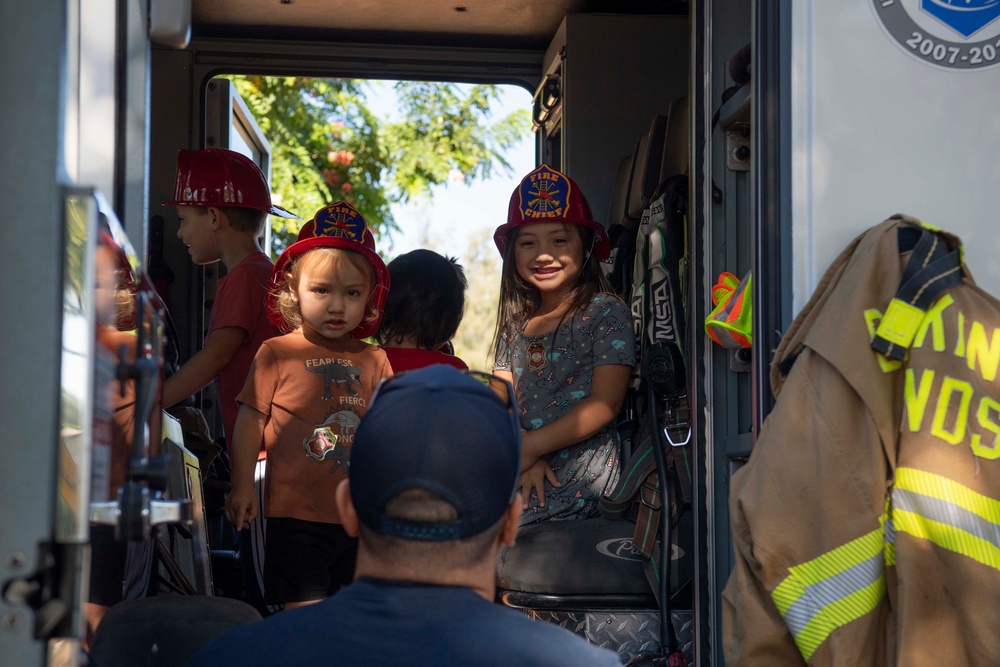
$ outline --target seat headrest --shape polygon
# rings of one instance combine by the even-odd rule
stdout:
[[[633,154],[623,156],[619,162],[612,190],[609,211],[606,221],[606,227],[609,228],[613,225],[621,223],[628,214],[627,205],[630,193],[635,155],[635,150]]]
[[[648,170],[649,156],[649,135],[643,135],[640,139],[637,147],[632,174],[632,181],[630,185],[627,210],[627,214],[630,218],[639,219],[645,206],[642,196],[642,183]]]
[[[689,98],[685,96],[672,101],[669,110],[666,136],[659,175],[659,179],[661,183],[672,176],[689,172],[689,133],[690,121]]]
[[[659,183],[660,167],[667,129],[668,115],[657,115],[652,121],[649,132],[641,139],[637,153],[630,192],[629,205],[629,216],[637,219],[641,217],[642,211],[649,203],[650,199]]]

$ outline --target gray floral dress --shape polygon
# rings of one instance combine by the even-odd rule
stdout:
[[[502,341],[497,353],[496,370],[511,371],[520,413],[521,426],[526,431],[534,431],[558,419],[591,393],[594,367],[607,364],[635,365],[635,345],[631,315],[626,305],[612,294],[600,293],[584,309],[560,324],[556,330],[539,336],[516,335],[513,341]],[[550,519],[583,519],[594,515],[601,495],[616,483],[619,473],[620,440],[613,422],[587,439],[551,453],[546,458],[562,485],[559,489],[545,483],[546,507],[540,507],[534,492],[521,519],[522,525]]]

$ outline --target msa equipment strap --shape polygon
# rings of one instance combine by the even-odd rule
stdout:
[[[654,366],[663,375],[664,393],[676,395],[685,393],[684,348],[681,337],[686,328],[684,300],[688,263],[686,240],[687,176],[679,175],[667,179],[652,196],[649,207],[644,213],[637,231],[632,283],[635,290],[631,296],[631,308],[640,360],[656,351],[657,360]],[[637,390],[639,377],[634,377],[633,388]]]
[[[684,336],[686,323],[685,300],[688,261],[686,223],[687,195],[687,175],[676,175],[664,181],[654,193],[636,231],[634,253],[622,253],[616,259],[627,262],[634,256],[631,291],[628,296],[636,332],[638,362],[627,401],[627,413],[639,415],[637,432],[631,437],[635,445],[616,486],[602,498],[599,507],[603,516],[610,519],[622,518],[634,505],[638,511],[632,543],[645,557],[647,578],[661,605],[669,596],[669,571],[661,572],[663,561],[668,568],[671,561],[660,559],[660,543],[670,546],[670,529],[692,497],[691,478],[686,447],[692,434],[688,407]]]

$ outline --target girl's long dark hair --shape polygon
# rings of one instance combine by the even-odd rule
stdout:
[[[513,341],[517,333],[522,331],[528,320],[541,304],[541,295],[538,289],[523,279],[518,273],[513,256],[518,232],[523,227],[516,227],[508,232],[504,251],[496,327],[491,347],[495,359],[501,340]],[[570,304],[559,323],[586,307],[599,292],[614,293],[604,273],[595,251],[595,232],[586,227],[566,223],[565,228],[575,230],[580,238],[584,256],[583,266],[570,294]]]

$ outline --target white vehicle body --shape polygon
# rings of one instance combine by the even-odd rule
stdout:
[[[1000,243],[994,218],[1000,186],[1000,12],[998,0],[969,0],[960,8],[945,0],[650,0],[625,9],[612,2],[506,0],[457,8],[454,3],[174,0],[38,0],[21,8],[6,2],[0,10],[0,83],[6,94],[0,110],[6,212],[0,235],[5,252],[0,324],[0,390],[4,428],[0,444],[0,657],[9,665],[77,664],[83,628],[92,450],[88,428],[67,432],[67,404],[85,424],[93,415],[96,366],[92,341],[74,342],[67,309],[67,197],[100,193],[132,242],[137,268],[162,259],[178,274],[169,292],[185,358],[199,347],[214,277],[189,266],[164,201],[170,198],[175,152],[233,138],[267,167],[267,142],[226,94],[209,91],[209,80],[217,73],[289,73],[352,78],[404,78],[517,83],[536,90],[560,61],[580,87],[564,89],[562,139],[539,132],[538,161],[555,161],[588,191],[599,217],[611,206],[616,165],[670,102],[681,98],[692,119],[685,139],[689,194],[690,280],[687,377],[692,405],[694,497],[689,554],[692,577],[690,654],[698,665],[721,665],[719,597],[730,567],[727,480],[753,448],[753,433],[772,405],[766,367],[780,334],[807,300],[831,260],[859,232],[901,211],[960,235],[971,271],[985,289],[1000,293]],[[711,345],[700,327],[710,307],[710,287],[722,270],[740,274],[755,274],[755,338],[752,362]],[[753,44],[752,74],[741,109],[725,110],[718,128],[711,121],[730,85],[728,62],[745,43]],[[733,169],[725,133],[742,123],[750,157]],[[93,195],[87,232],[75,247],[85,254],[97,243],[97,197]],[[92,328],[94,313],[86,304],[78,315]],[[631,48],[625,64],[611,57]],[[601,19],[600,11],[629,14]]]

